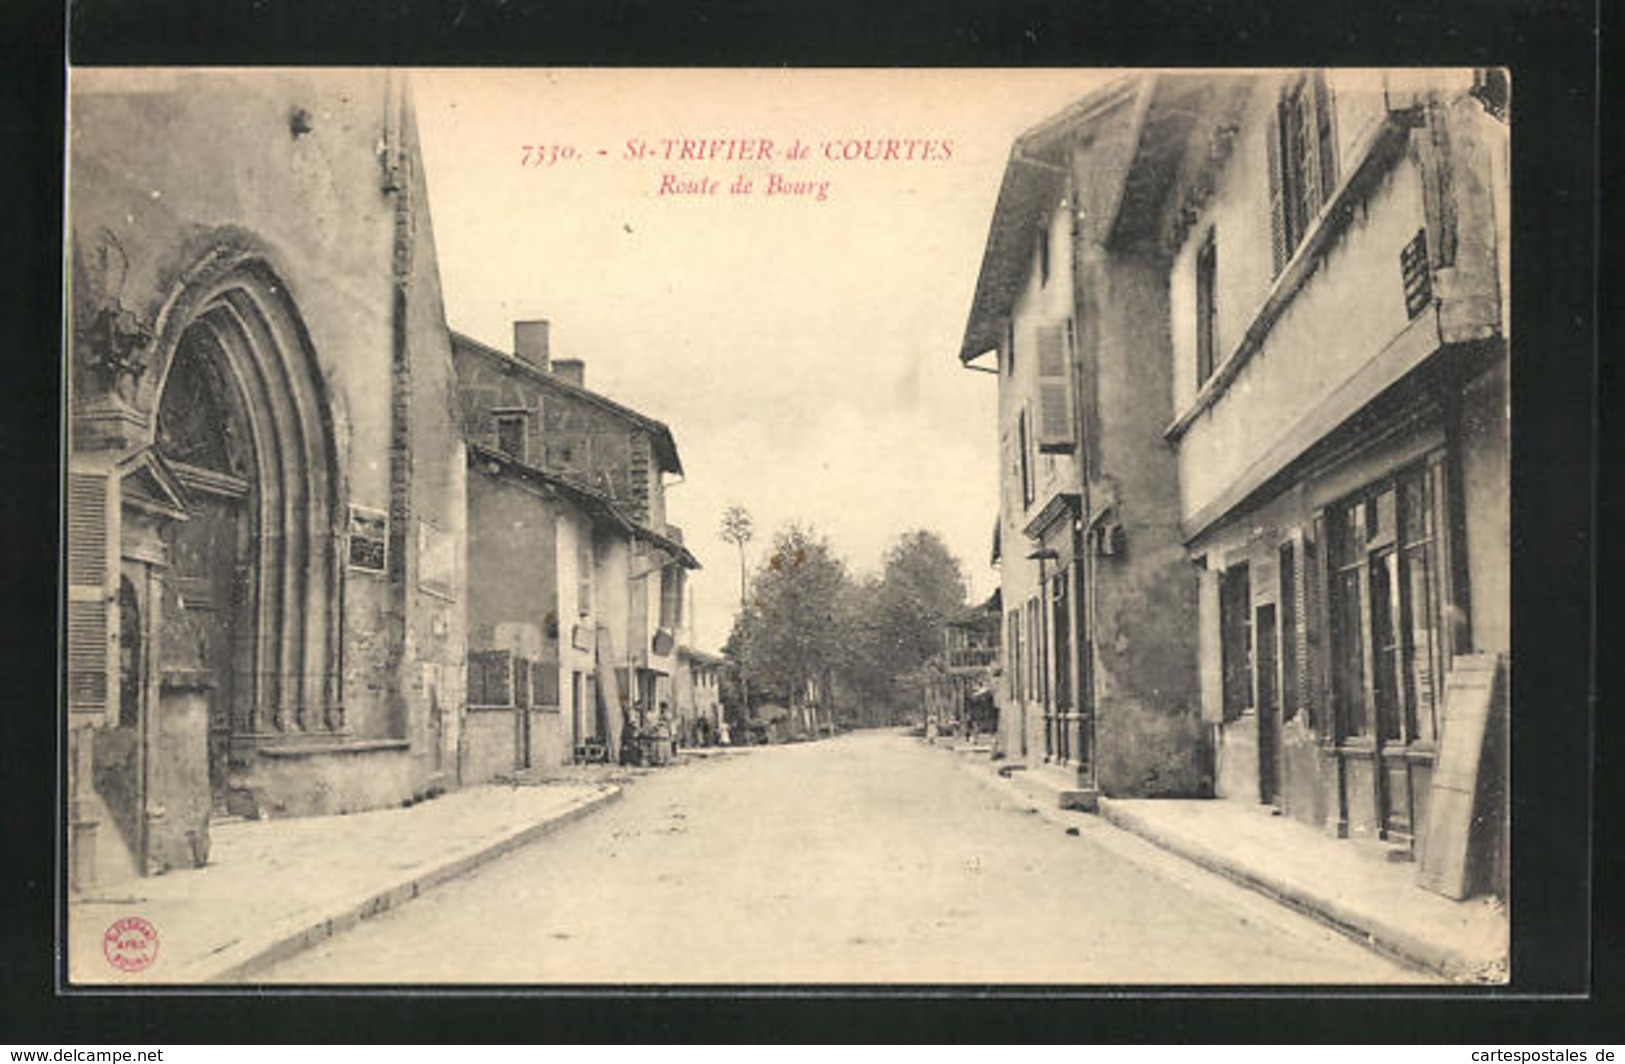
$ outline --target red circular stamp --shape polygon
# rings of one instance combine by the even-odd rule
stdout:
[[[159,936],[153,925],[145,919],[132,916],[115,921],[104,934],[102,943],[105,956],[110,965],[124,972],[136,972],[150,967],[156,958],[159,946]]]

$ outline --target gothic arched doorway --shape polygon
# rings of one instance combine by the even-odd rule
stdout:
[[[166,383],[157,418],[157,447],[181,477],[192,503],[189,520],[172,525],[168,536],[170,577],[180,607],[164,635],[168,665],[196,671],[208,698],[208,755],[210,792],[217,812],[227,809],[230,739],[241,723],[238,695],[249,693],[252,664],[252,593],[255,564],[249,516],[255,492],[255,466],[246,416],[222,371],[222,361],[212,332],[195,325],[181,337]]]
[[[212,283],[197,287],[159,385],[154,430],[156,446],[187,489],[192,516],[169,531],[169,579],[179,607],[163,618],[164,669],[190,674],[193,684],[207,692],[209,787],[216,810],[255,812],[250,771],[257,748],[309,738],[337,738],[344,725],[338,679],[339,579],[331,415],[303,326],[279,282],[259,266],[240,264]]]

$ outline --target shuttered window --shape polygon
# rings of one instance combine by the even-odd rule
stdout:
[[[1323,73],[1315,72],[1296,79],[1284,89],[1278,101],[1267,135],[1267,166],[1270,184],[1272,250],[1275,273],[1279,273],[1290,259],[1337,182],[1337,171],[1333,101]]]
[[[1037,442],[1040,453],[1071,453],[1075,443],[1075,437],[1069,362],[1063,324],[1041,325],[1037,330],[1038,362],[1038,399]]]
[[[1197,387],[1201,386],[1213,373],[1217,360],[1216,354],[1217,344],[1216,295],[1217,256],[1214,230],[1210,229],[1196,258],[1196,323]]]
[[[66,626],[67,692],[70,711],[106,712],[108,705],[109,674],[111,657],[107,579],[109,570],[108,481],[105,474],[72,472],[67,475],[67,556],[68,592]]]

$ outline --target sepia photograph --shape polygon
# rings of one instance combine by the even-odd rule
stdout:
[[[1214,987],[1505,988],[1512,965],[1511,133],[1515,83],[1508,69],[77,67],[68,70],[64,202],[62,989],[245,987]]]

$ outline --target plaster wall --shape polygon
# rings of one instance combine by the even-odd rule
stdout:
[[[1212,786],[1205,732],[1200,721],[1200,693],[1196,636],[1197,578],[1184,549],[1180,528],[1175,455],[1160,431],[1170,415],[1166,262],[1151,251],[1084,246],[1084,312],[1085,422],[1092,426],[1088,504],[1091,518],[1114,523],[1123,531],[1112,553],[1094,553],[1090,566],[1097,781],[1107,795],[1160,796],[1208,795]]]
[[[1379,180],[1256,351],[1213,404],[1196,417],[1179,443],[1179,468],[1184,514],[1189,521],[1262,460],[1274,445],[1409,325],[1400,270],[1400,252],[1424,225],[1421,183],[1415,162],[1405,156]],[[1276,85],[1264,81],[1247,111],[1232,154],[1207,208],[1175,258],[1170,284],[1175,412],[1191,409],[1197,398],[1195,327],[1195,258],[1206,232],[1213,230],[1217,252],[1216,314],[1218,362],[1235,352],[1274,287],[1266,142]],[[1338,160],[1341,175],[1357,163],[1352,126],[1370,132],[1370,90],[1349,104],[1349,120],[1343,121],[1344,97],[1338,94],[1339,128],[1351,142]]]
[[[1019,667],[1025,696],[1020,705],[1011,700],[1012,649],[1006,644],[1004,652],[1005,671],[1000,683],[1000,742],[1008,757],[1042,759],[1044,748],[1043,703],[1028,680],[1035,636],[1046,639],[1047,620],[1036,633],[1028,631],[1028,602],[1041,595],[1039,563],[1025,557],[1034,548],[1023,529],[1057,491],[1077,492],[1078,474],[1072,455],[1039,454],[1035,441],[1038,386],[1037,361],[1037,327],[1063,324],[1073,316],[1073,288],[1069,213],[1058,199],[1040,223],[1050,243],[1048,280],[1044,280],[1039,266],[1038,232],[1035,228],[1028,277],[1012,308],[1013,352],[1008,347],[999,351],[999,384],[1001,595],[1006,617],[1019,611],[1022,629]],[[1019,422],[1024,415],[1027,423],[1027,461],[1033,485],[1032,502],[1024,502]],[[1046,646],[1046,659],[1054,650]]]

